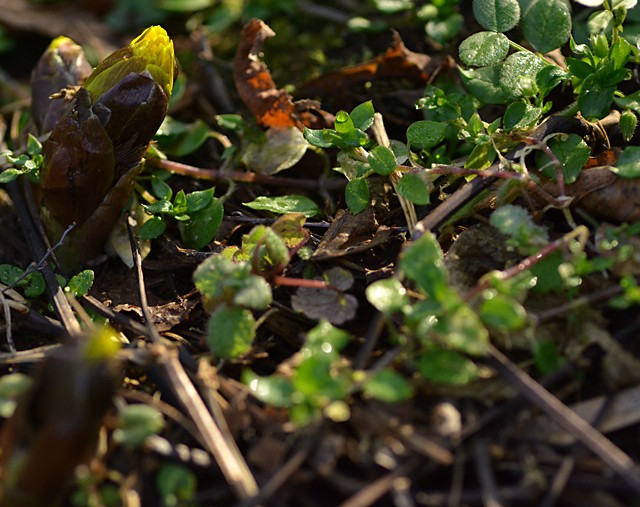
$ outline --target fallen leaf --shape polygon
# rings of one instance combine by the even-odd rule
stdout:
[[[299,129],[292,127],[267,129],[265,142],[256,142],[248,144],[242,155],[242,162],[251,170],[262,175],[272,175],[295,165],[303,156],[309,146],[302,133]]]
[[[436,73],[455,65],[452,59],[447,58],[443,61],[436,60],[425,54],[413,52],[406,47],[397,32],[394,36],[394,44],[382,54],[367,62],[342,68],[306,82],[298,86],[296,92],[299,97],[321,97],[337,104],[344,104],[354,102],[344,98],[352,95],[364,85],[383,81],[402,80],[409,81],[422,89]]]
[[[392,236],[392,230],[385,226],[379,226],[376,221],[372,207],[368,207],[365,211],[354,216],[350,211],[339,210],[334,220],[324,235],[312,258],[317,261],[322,261],[366,251],[372,248],[386,243]]]
[[[297,311],[304,313],[308,317],[316,320],[327,319],[331,324],[339,325],[354,318],[358,305],[357,299],[352,295],[342,293],[353,285],[353,277],[350,272],[343,268],[335,267],[324,272],[323,279],[329,284],[331,288],[322,288],[300,287],[291,298],[292,307]]]
[[[235,57],[233,67],[235,84],[242,101],[256,118],[259,124],[268,127],[277,128],[296,127],[301,128],[301,124],[296,117],[294,104],[290,95],[284,90],[278,90],[267,67],[260,59],[260,54],[265,40],[275,35],[274,31],[260,19],[252,19],[244,27],[241,33],[241,37]]]

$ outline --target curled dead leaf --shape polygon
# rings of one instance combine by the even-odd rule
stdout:
[[[233,67],[235,84],[242,101],[256,118],[259,124],[267,127],[282,128],[295,126],[301,128],[301,123],[295,118],[295,108],[291,96],[284,90],[278,90],[269,70],[259,57],[265,40],[275,35],[274,31],[260,19],[252,19],[244,26],[234,61]]]

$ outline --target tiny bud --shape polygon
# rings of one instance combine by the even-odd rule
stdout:
[[[609,45],[608,40],[606,35],[603,34],[591,35],[591,40],[592,50],[594,55],[599,58],[604,58],[608,55],[609,51]]]
[[[629,110],[624,110],[621,114],[619,122],[623,137],[626,142],[630,141],[633,136],[637,123],[637,116],[633,111]]]

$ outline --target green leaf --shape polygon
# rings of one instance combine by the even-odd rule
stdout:
[[[148,205],[144,205],[145,210],[152,214],[161,213],[171,213],[173,209],[172,204],[167,200],[160,200],[155,202]]]
[[[557,251],[545,257],[530,267],[530,271],[537,281],[536,285],[532,287],[532,292],[539,294],[544,294],[561,290],[564,286],[564,281],[559,271],[559,267],[564,261],[563,252]]]
[[[448,346],[459,351],[472,355],[483,355],[487,353],[487,348],[489,344],[489,334],[475,311],[467,304],[461,303],[449,310],[436,324],[435,329],[442,335]]]
[[[640,177],[640,147],[636,146],[627,146],[622,152],[618,158],[615,166],[610,169],[623,178],[635,178]]]
[[[428,120],[422,120],[414,123],[409,126],[406,133],[408,143],[410,148],[418,150],[424,149],[428,149],[437,145],[444,139],[446,131],[447,125],[439,122]]]
[[[266,376],[260,376],[256,374],[251,370],[245,369],[242,375],[242,382],[247,385],[251,393],[259,400],[272,406],[285,408],[292,406],[292,399],[294,392],[293,386],[291,380],[285,377],[276,375]]]
[[[194,191],[186,195],[187,212],[191,213],[199,211],[205,208],[210,204],[213,199],[215,188],[209,188],[209,189],[198,191]]]
[[[462,79],[467,89],[477,98],[487,104],[503,104],[508,102],[509,98],[500,85],[500,75],[504,64],[500,63],[495,65],[473,69],[465,69],[461,68],[459,71]]]
[[[533,352],[538,370],[544,375],[551,374],[567,362],[560,354],[554,341],[550,340],[542,340],[540,341],[536,341],[533,346]]]
[[[484,300],[480,308],[480,317],[486,324],[500,331],[514,331],[523,327],[526,321],[526,311],[522,305],[514,299],[498,293],[493,290],[484,292]]]
[[[5,184],[15,180],[23,173],[18,169],[12,168],[8,168],[0,173],[0,184]]]
[[[171,187],[165,182],[154,174],[151,179],[151,182],[153,193],[158,199],[170,200],[173,194]]]
[[[517,101],[508,106],[503,118],[504,128],[507,132],[516,129],[528,127],[537,122],[542,115],[542,110],[538,107],[532,106],[529,102]]]
[[[206,341],[212,353],[216,358],[223,359],[233,359],[241,356],[248,352],[255,337],[255,331],[256,323],[251,311],[241,308],[228,306],[223,304],[218,307],[211,316],[208,322]]]
[[[444,18],[439,18],[428,21],[425,25],[425,30],[426,34],[440,44],[444,44],[459,33],[464,23],[464,18],[459,12],[454,12]]]
[[[490,220],[490,224],[504,234],[510,237],[512,246],[526,247],[531,245],[536,247],[544,245],[548,242],[548,235],[546,229],[536,224],[527,210],[520,206],[507,204],[497,208],[491,215]]]
[[[139,230],[137,234],[138,239],[143,240],[149,240],[154,239],[158,237],[163,234],[166,228],[166,224],[162,218],[154,216],[145,222]]]
[[[581,85],[580,92],[578,99],[578,106],[583,116],[590,120],[597,120],[603,118],[609,113],[616,89],[616,86],[603,86],[594,73],[585,78]]]
[[[321,320],[315,327],[308,331],[306,341],[302,350],[304,355],[308,352],[318,352],[335,355],[335,356],[348,345],[351,340],[350,334],[346,331],[334,326],[327,320]]]
[[[38,139],[34,136],[32,134],[28,134],[27,147],[27,154],[32,157],[42,154],[42,145]]]
[[[355,178],[348,182],[345,189],[345,197],[346,203],[350,211],[355,215],[365,210],[369,204],[370,200],[369,188],[366,179],[362,177],[358,178]]]
[[[367,380],[364,383],[362,387],[363,393],[367,396],[388,403],[397,403],[408,399],[413,396],[413,389],[410,383],[401,375],[388,367],[377,372]]]
[[[194,273],[194,283],[203,296],[206,304],[211,309],[217,305],[225,302],[236,305],[241,304],[254,309],[265,309],[271,302],[271,290],[269,284],[261,277],[251,273],[251,265],[247,262],[235,262],[221,255],[215,255],[208,258],[197,267]]]
[[[372,149],[368,157],[368,161],[374,171],[383,176],[389,175],[395,171],[398,165],[395,154],[390,149],[383,146],[377,146]]]
[[[509,56],[504,62],[500,73],[499,84],[505,94],[511,101],[521,97],[531,96],[535,94],[536,90],[536,74],[547,65],[543,60],[530,51],[519,51]]]
[[[86,295],[92,287],[94,280],[94,272],[91,270],[84,270],[71,278],[68,283],[65,291],[71,292],[75,297],[80,297]]]
[[[213,199],[203,208],[194,212],[190,212],[190,220],[186,222],[181,222],[179,225],[183,242],[187,247],[200,250],[212,241],[222,222],[223,216],[223,205],[219,199]]]
[[[422,290],[428,295],[437,301],[441,301],[443,295],[448,294],[448,288],[447,273],[444,266],[442,250],[433,233],[427,232],[421,237],[405,249],[400,259],[400,267],[407,278],[417,283]]]
[[[173,201],[170,213],[173,217],[179,220],[183,220],[189,217],[184,217],[188,211],[186,194],[181,188],[176,194]]]
[[[177,158],[181,158],[191,154],[203,145],[205,141],[213,136],[213,132],[205,122],[199,119],[190,124],[183,123],[168,117],[167,116],[156,135],[156,139],[162,152]]]
[[[561,163],[565,183],[570,184],[576,181],[582,169],[587,162],[590,156],[591,150],[582,137],[576,134],[570,134],[566,136],[559,136],[552,139],[547,143],[549,147]],[[545,154],[540,152],[536,154],[536,162],[544,175],[551,179],[556,180],[556,168],[550,164],[549,159]]]
[[[329,401],[334,400],[343,399],[346,395],[351,384],[351,380],[345,375],[340,375],[336,372],[337,358],[333,355],[320,353],[308,356],[300,363],[294,374],[293,381],[294,389],[303,395]]]
[[[536,75],[535,80],[542,97],[546,96],[554,88],[562,82],[571,78],[571,74],[562,70],[554,65],[550,65],[541,69]]]
[[[499,63],[506,57],[509,49],[509,39],[502,33],[484,31],[472,35],[463,41],[459,47],[459,55],[461,60],[465,65],[472,66],[483,67]]]
[[[10,286],[14,285],[20,278],[24,274],[24,270],[16,266],[8,264],[0,264],[0,282],[5,285]]]
[[[424,181],[420,177],[420,176],[414,173],[405,173],[399,181],[397,187],[398,192],[399,194],[413,203],[419,205],[425,205],[430,203],[430,196],[429,191]]]
[[[406,290],[398,279],[394,278],[386,278],[388,279],[379,280],[368,286],[365,291],[367,299],[376,309],[388,315],[400,310],[409,302],[406,294]]]
[[[320,214],[320,210],[316,203],[307,197],[298,195],[285,195],[273,197],[261,196],[250,202],[242,204],[252,209],[268,211],[279,214],[300,213],[307,217],[312,217]]]
[[[520,17],[520,7],[517,0],[473,0],[473,12],[478,23],[486,29],[495,32],[505,32],[510,30],[517,25]]]
[[[335,129],[338,134],[344,135],[352,132],[355,128],[354,123],[349,114],[345,111],[339,111],[336,115],[335,125]]]
[[[609,10],[600,10],[595,12],[588,18],[587,25],[589,33],[594,34],[600,33],[611,34],[613,28],[614,14]]]
[[[163,502],[162,505],[168,507],[172,506],[185,505],[194,498],[197,490],[197,479],[193,472],[184,466],[176,463],[165,462],[160,467],[156,476],[156,488]]]
[[[477,378],[478,372],[477,366],[470,360],[464,356],[454,351],[438,349],[427,352],[420,357],[417,366],[421,374],[427,379],[440,384],[457,385],[463,385],[468,383]]]
[[[562,46],[568,41],[571,34],[572,25],[569,4],[564,0],[531,0],[523,14],[522,21],[522,25],[524,36],[533,47],[538,51],[542,53],[546,53]]]
[[[465,164],[465,168],[470,169],[484,169],[490,166],[496,158],[496,151],[493,143],[489,142],[482,143],[477,144],[467,158]]]
[[[305,126],[303,133],[304,137],[309,144],[319,148],[330,148],[334,146],[332,139],[328,138],[325,134],[325,130],[317,130],[309,129]]]
[[[164,426],[164,420],[162,414],[154,408],[145,404],[133,404],[127,406],[122,409],[119,415],[119,426],[114,432],[113,436],[115,441],[127,447],[137,447],[142,446],[147,438],[160,432]]]
[[[371,99],[355,107],[349,115],[355,128],[364,132],[370,128],[374,121],[374,117],[375,111]]]

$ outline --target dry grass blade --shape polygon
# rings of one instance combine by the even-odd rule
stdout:
[[[37,216],[34,205],[29,207],[16,181],[11,183],[7,187],[15,206],[16,212],[19,217],[25,238],[31,252],[32,259],[36,262],[44,278],[49,296],[56,310],[57,315],[69,336],[73,338],[78,337],[81,333],[80,326],[66,297],[55,275],[46,260],[51,251],[45,247],[44,235],[36,225],[35,221]],[[28,187],[25,192],[30,194]]]
[[[508,382],[516,387],[523,395],[546,413],[557,423],[598,456],[634,489],[638,493],[640,493],[640,476],[636,464],[630,457],[594,428],[519,368],[495,347],[491,346],[490,353],[494,366],[498,371]]]
[[[153,325],[146,298],[146,293],[141,265],[141,258],[134,239],[130,224],[128,224],[133,256],[135,265],[141,307],[147,326],[148,336],[155,345],[154,350],[161,371],[185,410],[194,423],[201,434],[203,442],[214,457],[225,477],[236,494],[241,499],[247,499],[254,496],[258,493],[258,486],[248,466],[231,435],[222,431],[221,427],[215,421],[178,358],[177,350],[171,350],[160,343],[161,337]]]
[[[390,176],[390,180],[402,208],[407,224],[410,233],[413,233],[417,222],[417,218],[415,210],[414,204],[398,193],[398,183],[402,176],[402,172],[396,169]],[[390,149],[390,141],[383,123],[383,116],[379,113],[375,113],[374,118],[374,122],[372,126],[372,132],[378,144]]]

